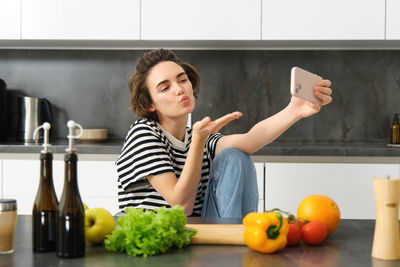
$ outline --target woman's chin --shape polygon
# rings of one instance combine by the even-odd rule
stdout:
[[[190,104],[192,105],[189,105],[186,107],[185,108],[186,113],[188,114],[193,112],[194,110],[194,104]]]

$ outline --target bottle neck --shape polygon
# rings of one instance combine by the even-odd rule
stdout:
[[[67,153],[65,156],[65,186],[66,184],[68,189],[76,190],[78,186],[77,181],[77,155],[74,153]]]
[[[40,156],[40,163],[41,161],[40,168],[40,183],[43,184],[51,185],[52,183],[52,165],[53,157],[52,153],[48,152],[44,153],[41,153]]]

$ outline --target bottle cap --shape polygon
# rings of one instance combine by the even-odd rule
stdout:
[[[400,114],[395,114],[393,119],[393,123],[397,123],[395,122],[399,123],[399,116]]]
[[[47,122],[46,122],[34,130],[33,135],[33,139],[35,139],[35,137],[39,130],[42,129],[44,130],[44,141],[42,145],[44,148],[41,152],[45,153],[50,152],[52,152],[48,149],[51,145],[49,142],[49,131],[51,127],[51,124]]]
[[[72,120],[70,120],[67,122],[67,126],[69,129],[69,133],[67,137],[69,141],[68,147],[66,150],[66,152],[70,152],[70,153],[75,151],[75,149],[73,147],[73,139],[79,138],[82,134],[83,133],[83,129],[81,125]],[[74,128],[77,127],[81,130],[80,131],[79,135],[74,135]]]
[[[7,211],[12,211],[17,210],[17,203],[15,199],[0,199],[0,212]]]

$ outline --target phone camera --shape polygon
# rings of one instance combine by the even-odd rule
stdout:
[[[297,84],[296,88],[295,89],[296,93],[298,93],[301,89],[301,84]]]

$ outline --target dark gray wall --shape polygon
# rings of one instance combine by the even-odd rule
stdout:
[[[292,66],[302,67],[331,80],[333,92],[333,103],[323,108],[318,115],[300,121],[281,136],[279,140],[304,141],[374,141],[389,142],[389,127],[394,113],[400,112],[400,51],[394,51],[183,51],[175,51],[178,56],[195,66],[199,70],[201,78],[201,88],[193,119],[198,120],[207,115],[216,118],[232,111],[238,110],[244,113],[243,117],[224,128],[222,132],[227,133],[245,132],[256,122],[273,114],[285,107],[290,99],[290,70]],[[67,50],[0,50],[0,77],[7,82],[9,90],[9,111],[10,139],[15,134],[16,122],[15,96],[21,93],[27,95],[46,98],[52,102],[55,119],[53,137],[63,137],[67,135],[66,120],[73,119],[87,128],[108,128],[112,138],[124,138],[130,124],[135,118],[132,112],[128,110],[129,93],[127,79],[137,60],[145,51],[89,51]]]

